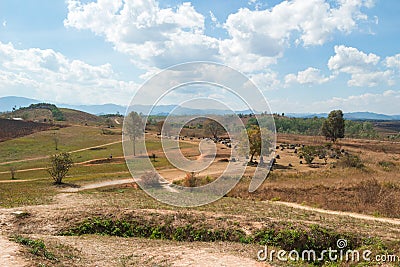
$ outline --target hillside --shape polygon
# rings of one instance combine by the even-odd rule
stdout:
[[[24,136],[37,132],[42,131],[48,130],[54,128],[55,126],[50,124],[34,122],[30,121],[20,121],[5,119],[0,119],[0,142],[7,140]]]
[[[12,112],[4,113],[0,115],[0,118],[6,119],[17,118],[21,120],[26,121],[45,123],[71,124],[92,125],[97,125],[105,123],[105,118],[101,117],[81,111],[70,109],[63,108],[59,108],[53,104],[41,103],[33,104],[27,107],[22,107]]]
[[[30,109],[20,109],[13,112],[5,113],[0,116],[0,117],[5,119],[12,118],[20,118],[26,121],[42,122],[45,123],[50,122],[53,120],[53,116],[51,111],[46,109],[41,109],[34,108]]]
[[[101,124],[105,122],[104,118],[91,114],[82,111],[64,108],[60,108],[60,111],[64,114],[65,120],[66,122],[76,124],[83,124],[94,125]]]

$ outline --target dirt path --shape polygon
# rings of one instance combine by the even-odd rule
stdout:
[[[395,225],[400,225],[400,219],[388,218],[383,218],[357,213],[328,210],[301,205],[296,203],[277,201],[272,202],[268,201],[268,203],[274,203],[278,205],[282,205],[288,207],[295,208],[293,209],[298,209],[315,212],[326,214],[333,215],[348,217],[364,220],[379,222],[387,223]]]
[[[124,178],[122,179],[105,181],[92,183],[84,185],[78,188],[71,188],[63,189],[62,192],[79,192],[84,190],[93,189],[110,186],[129,184],[134,182],[134,178]],[[159,171],[159,172],[162,177],[169,182],[171,182],[184,179],[186,172],[175,169],[167,169]],[[213,175],[221,173],[220,167],[222,167],[217,165],[225,165],[220,163],[209,170],[208,169],[200,173],[202,176],[209,175]],[[163,183],[163,186],[168,190],[172,192],[176,192],[177,191],[170,187],[168,183]]]
[[[13,242],[8,240],[7,237],[0,235],[0,263],[2,267],[10,267],[19,266],[17,267],[24,266],[28,266],[28,263],[22,257],[18,255],[18,250],[19,252],[20,248],[17,244]]]
[[[37,160],[46,159],[50,157],[48,156],[43,156],[39,157],[31,158],[19,160],[3,162],[1,162],[0,165],[4,165],[8,164],[24,162],[29,161],[33,161]],[[88,150],[105,146],[113,145],[114,144],[120,143],[123,141],[119,140],[121,141],[117,141],[100,145],[89,147],[84,148],[67,152],[70,153],[75,153],[83,151]]]
[[[133,178],[126,178],[124,179],[114,180],[110,181],[106,181],[88,184],[86,185],[84,185],[78,188],[70,188],[64,189],[60,192],[72,193],[73,192],[77,192],[85,190],[93,189],[110,186],[118,185],[129,184],[134,182]]]
[[[86,161],[74,163],[74,165],[80,165],[91,164],[89,163],[93,162],[101,160],[105,160],[105,158],[99,158],[95,159],[91,159]],[[37,168],[24,169],[14,171],[17,173],[22,172],[34,171],[41,170],[45,170],[48,168],[44,167],[39,167]],[[10,173],[10,171],[2,171],[0,174],[6,174]],[[124,157],[122,156],[120,157],[113,157],[113,159],[123,159]],[[31,180],[26,180],[29,181],[33,181]]]

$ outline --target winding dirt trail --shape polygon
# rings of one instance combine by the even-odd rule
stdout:
[[[105,146],[109,146],[115,144],[123,142],[121,140],[113,142],[94,146],[88,147],[76,150],[70,151],[67,153],[76,153],[88,150]],[[3,165],[17,163],[23,162],[32,161],[38,160],[45,159],[49,158],[49,156],[42,156],[40,157],[30,158],[26,159],[16,160],[14,161],[0,162],[0,165]]]
[[[300,204],[288,202],[277,201],[271,202],[270,201],[267,203],[274,203],[278,205],[282,205],[287,207],[309,211],[332,215],[355,218],[358,219],[371,221],[387,223],[395,225],[400,225],[400,219],[389,218],[377,217],[372,216],[358,213],[329,210],[318,208],[314,208],[309,206],[305,206]]]
[[[37,167],[39,168],[35,168],[25,169],[17,170],[15,171],[16,173],[25,172],[41,170],[45,170],[48,168],[44,167]],[[95,159],[91,159],[86,161],[74,163],[74,165],[81,165],[90,164],[91,162],[100,161],[98,160],[103,160],[106,158],[99,158]],[[10,173],[10,171],[2,171],[0,174],[6,174]],[[113,157],[113,159],[123,159],[124,157],[122,156],[120,157]],[[26,181],[33,181],[31,180],[24,180]],[[22,181],[24,181],[23,180],[19,180]]]

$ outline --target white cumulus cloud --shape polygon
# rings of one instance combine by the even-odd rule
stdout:
[[[396,55],[389,57],[386,58],[385,61],[387,67],[392,68],[398,68],[396,69],[400,70],[400,54],[396,54]]]
[[[359,0],[342,0],[335,2],[320,0],[300,0],[284,1],[271,8],[251,10],[243,8],[228,16],[227,20],[222,24],[229,37],[224,39],[219,39],[209,36],[205,33],[205,16],[198,12],[191,3],[185,2],[173,8],[161,8],[156,0],[98,0],[97,2],[83,3],[77,0],[68,0],[68,15],[64,22],[64,26],[85,30],[90,30],[96,34],[102,36],[118,50],[131,56],[133,61],[141,68],[147,69],[156,67],[160,68],[183,62],[198,60],[209,60],[222,62],[248,73],[262,70],[274,63],[283,55],[284,50],[295,38],[299,40],[306,46],[324,44],[336,32],[348,33],[357,28],[358,22],[366,20],[368,16],[360,10],[371,7],[371,1]],[[210,12],[212,23],[219,25],[218,19]]]
[[[371,53],[367,54],[355,48],[341,45],[339,46],[335,46],[335,55],[330,58],[328,62],[328,68],[335,73],[346,73],[352,75],[348,83],[349,86],[356,86],[360,87],[365,86],[371,87],[384,83],[390,85],[394,85],[393,74],[392,70],[379,70],[379,63],[381,63],[381,59],[378,55]]]
[[[363,111],[375,112],[389,114],[399,114],[398,104],[400,100],[400,91],[387,90],[381,93],[367,93],[360,95],[354,95],[346,97],[335,97],[331,99],[324,101],[317,102],[313,103],[310,107],[311,110],[321,111],[322,110],[327,111],[335,109],[341,109],[346,112]]]
[[[289,74],[285,76],[285,82],[287,85],[292,83],[307,84],[322,84],[327,82],[333,78],[333,76],[328,77],[321,75],[321,71],[318,69],[311,67],[310,67],[303,71],[300,71],[296,74]]]
[[[107,41],[112,43],[118,51],[130,55],[139,65],[157,67],[163,67],[187,61],[200,60],[213,60],[218,51],[218,45],[216,39],[204,35],[205,19],[203,15],[197,12],[191,4],[186,2],[175,8],[160,8],[157,1],[151,0],[129,0],[125,1],[103,0],[84,4],[79,1],[68,0],[68,15],[64,22],[65,26],[80,29],[89,29],[99,36],[104,36]]]
[[[47,99],[52,101],[64,103],[68,101],[73,101],[73,103],[87,104],[94,103],[107,103],[111,102],[125,104],[126,100],[130,98],[137,86],[136,83],[118,80],[110,64],[94,66],[79,60],[73,60],[69,59],[62,54],[51,49],[40,49],[36,48],[24,49],[17,49],[11,43],[5,44],[0,42],[0,93],[8,95],[10,91],[23,91],[24,95],[35,98],[42,99]]]

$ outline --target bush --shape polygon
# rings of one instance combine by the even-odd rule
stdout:
[[[371,180],[361,181],[360,186],[359,195],[361,203],[365,205],[368,204],[372,204],[376,203],[379,199],[379,197],[381,190],[381,186],[376,179],[369,179]]]
[[[378,164],[380,166],[386,171],[390,171],[389,170],[396,166],[395,163],[394,163],[390,161],[379,161]]]
[[[154,172],[147,172],[140,177],[141,183],[144,187],[153,187],[161,184],[159,179],[160,177],[158,173]]]
[[[360,169],[364,167],[364,165],[362,162],[362,161],[359,156],[355,155],[347,154],[345,156],[341,158],[338,162],[339,166],[341,166],[347,168],[358,168]]]
[[[196,179],[195,174],[194,172],[190,172],[188,173],[187,173],[183,183],[183,186],[188,187],[196,187],[197,183],[197,177]]]
[[[307,164],[311,164],[316,156],[317,156],[317,149],[315,147],[311,146],[306,146],[302,148],[301,149],[299,153],[298,152],[299,157],[303,157],[305,160]]]

